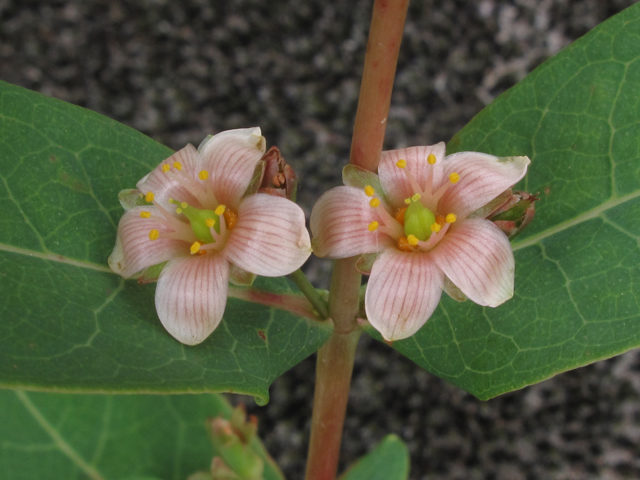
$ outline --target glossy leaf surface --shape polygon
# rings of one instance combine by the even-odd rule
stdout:
[[[184,479],[195,472],[207,470],[215,453],[205,426],[206,418],[218,416],[230,417],[231,407],[223,397],[218,395],[73,395],[0,390],[0,477],[5,480],[62,479],[121,480]],[[252,445],[256,452],[265,459],[265,480],[282,480],[281,472],[273,466],[257,438]]]
[[[339,480],[407,480],[409,473],[409,455],[407,447],[404,442],[394,435],[387,435],[376,448],[357,462],[344,473]]]
[[[230,298],[222,324],[204,343],[195,347],[185,347],[166,334],[155,313],[154,298],[155,284],[140,285],[135,281],[126,281],[111,272],[105,263],[113,247],[118,221],[123,212],[117,198],[121,189],[130,188],[163,159],[172,154],[170,150],[138,132],[95,113],[9,84],[0,83],[0,294],[0,386],[87,392],[144,392],[167,393],[230,391],[254,395],[260,404],[268,400],[268,386],[279,375],[318,349],[330,333],[328,326],[288,312]],[[259,279],[256,288],[277,293],[294,293],[290,283],[282,279]]]
[[[482,151],[500,156],[527,155],[533,160],[521,189],[540,194],[535,221],[513,242],[516,261],[515,297],[496,309],[478,307],[471,302],[457,303],[445,296],[435,314],[413,338],[393,343],[396,349],[426,369],[484,400],[543,380],[558,373],[622,353],[640,345],[640,53],[640,5],[635,5],[604,23],[535,70],[527,78],[494,101],[457,134],[448,145],[449,151]]]

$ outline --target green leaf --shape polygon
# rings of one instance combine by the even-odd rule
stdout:
[[[218,416],[230,417],[232,406],[220,395],[73,395],[0,390],[0,436],[2,443],[0,450],[0,478],[5,480],[62,479],[121,480],[184,479],[195,471],[207,471],[215,453],[205,425],[207,418]],[[264,480],[279,480],[283,478],[277,467],[268,460],[265,464]],[[256,438],[253,448],[267,461],[268,455]]]
[[[340,480],[407,480],[409,473],[409,455],[408,450],[404,442],[395,435],[387,435],[376,448],[353,465],[340,478]]]
[[[123,212],[118,200],[118,192],[131,187],[172,151],[136,131],[90,111],[0,82],[0,250],[0,386],[79,392],[143,392],[166,393],[230,391],[254,395],[260,404],[268,402],[268,387],[275,378],[318,349],[330,333],[330,326],[286,311],[229,298],[223,322],[210,338],[197,347],[185,347],[166,334],[155,313],[154,298],[155,285],[140,285],[134,281],[126,281],[111,272],[105,263],[114,245],[118,221]],[[261,279],[254,286],[258,289],[280,293],[298,293],[285,279]]]
[[[501,156],[527,155],[533,160],[522,188],[541,196],[533,223],[513,242],[516,261],[515,297],[496,309],[478,307],[470,302],[458,303],[444,297],[436,313],[413,338],[394,343],[395,348],[421,366],[484,400],[543,380],[557,374],[640,346],[640,47],[640,3],[610,19],[548,61],[482,111],[449,143],[449,151],[482,151]]]

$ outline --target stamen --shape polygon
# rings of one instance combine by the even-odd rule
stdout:
[[[199,251],[202,244],[200,242],[196,241],[191,245],[190,250],[192,255],[198,252]]]
[[[162,171],[165,173],[169,171],[170,169],[170,165],[166,164],[162,165]]]
[[[458,173],[454,172],[449,175],[449,179],[451,183],[455,184],[456,183],[460,180],[460,177]]]
[[[380,204],[380,200],[377,198],[372,198],[370,202],[369,203],[371,207],[375,208],[379,206]]]
[[[456,215],[452,213],[448,214],[445,219],[447,223],[454,223],[457,219]]]
[[[402,251],[409,252],[413,252],[416,248],[410,244],[407,238],[408,237],[402,237],[398,238],[397,243],[398,249]]]
[[[432,152],[431,154],[429,154],[427,158],[427,162],[431,165],[432,165],[436,164],[436,160],[437,161],[435,156]]]
[[[154,201],[154,195],[150,190],[145,196],[145,201],[150,203]]]
[[[209,218],[205,220],[205,223],[208,228],[213,228],[215,224],[215,219],[211,218]]]
[[[144,211],[140,212],[140,217],[143,218],[150,218],[151,214],[151,213],[147,211]]]
[[[442,228],[441,225],[436,222],[434,222],[430,227],[431,231],[434,233],[438,233],[441,229]]]
[[[153,241],[157,240],[159,237],[159,232],[157,229],[153,229],[149,232],[149,236],[148,234],[150,240]]]
[[[380,224],[376,221],[372,221],[368,226],[368,230],[372,232],[373,232],[378,229],[379,225]]]
[[[406,160],[404,159],[400,159],[396,164],[397,167],[402,169],[406,168],[407,164]]]
[[[214,210],[215,214],[219,216],[223,214],[225,212],[226,208],[226,206],[221,204]]]
[[[174,161],[173,166],[178,170],[182,170],[182,164],[180,162],[176,161]]]
[[[410,245],[414,246],[418,245],[419,240],[418,239],[417,237],[413,235],[409,235],[408,237],[407,235],[407,241]]]
[[[365,194],[370,197],[372,197],[373,196],[375,192],[374,188],[370,185],[368,185],[364,187]]]
[[[199,176],[200,180],[207,180],[209,175],[208,171],[204,170],[202,170],[201,172],[200,170]]]

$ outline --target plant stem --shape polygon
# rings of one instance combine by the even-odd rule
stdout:
[[[376,172],[383,144],[398,56],[409,0],[375,0],[358,105],[350,156],[350,163]]]
[[[336,477],[343,428],[357,343],[361,333],[357,321],[361,276],[355,267],[357,256],[335,261],[329,299],[329,313],[334,325],[334,331],[325,345],[318,351],[313,411],[306,480],[332,480]],[[375,0],[374,4],[360,95],[349,162],[375,172],[378,165],[383,142],[398,54],[408,7],[408,0]]]
[[[299,269],[288,275],[313,306],[321,317],[325,319],[329,318],[329,311],[326,302],[322,299],[313,285],[309,281],[302,271]]]

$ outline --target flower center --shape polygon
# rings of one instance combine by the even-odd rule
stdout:
[[[388,235],[396,241],[398,249],[409,252],[422,251],[430,251],[442,239],[448,230],[451,223],[455,222],[457,218],[455,214],[438,215],[436,211],[438,207],[438,202],[451,185],[457,183],[460,179],[459,174],[454,172],[449,175],[447,182],[434,189],[434,181],[433,168],[429,169],[424,185],[420,185],[407,169],[407,160],[401,159],[395,165],[405,173],[414,194],[403,201],[408,206],[397,209],[393,216],[383,207],[379,208],[381,204],[380,199],[375,196],[375,189],[371,186],[366,186],[364,190],[366,195],[372,198],[369,203],[371,207],[375,209],[377,218],[368,225],[368,231],[373,232],[378,232]],[[427,162],[431,167],[436,164],[436,155],[430,154],[427,158]]]
[[[171,203],[179,205],[176,211],[179,214],[183,214],[189,221],[193,232],[197,239],[204,244],[215,242],[211,230],[214,229],[216,233],[220,234],[220,222],[219,217],[223,214],[225,210],[224,206],[220,206],[215,210],[199,209],[191,206],[184,202],[179,202],[174,200],[170,200]]]

